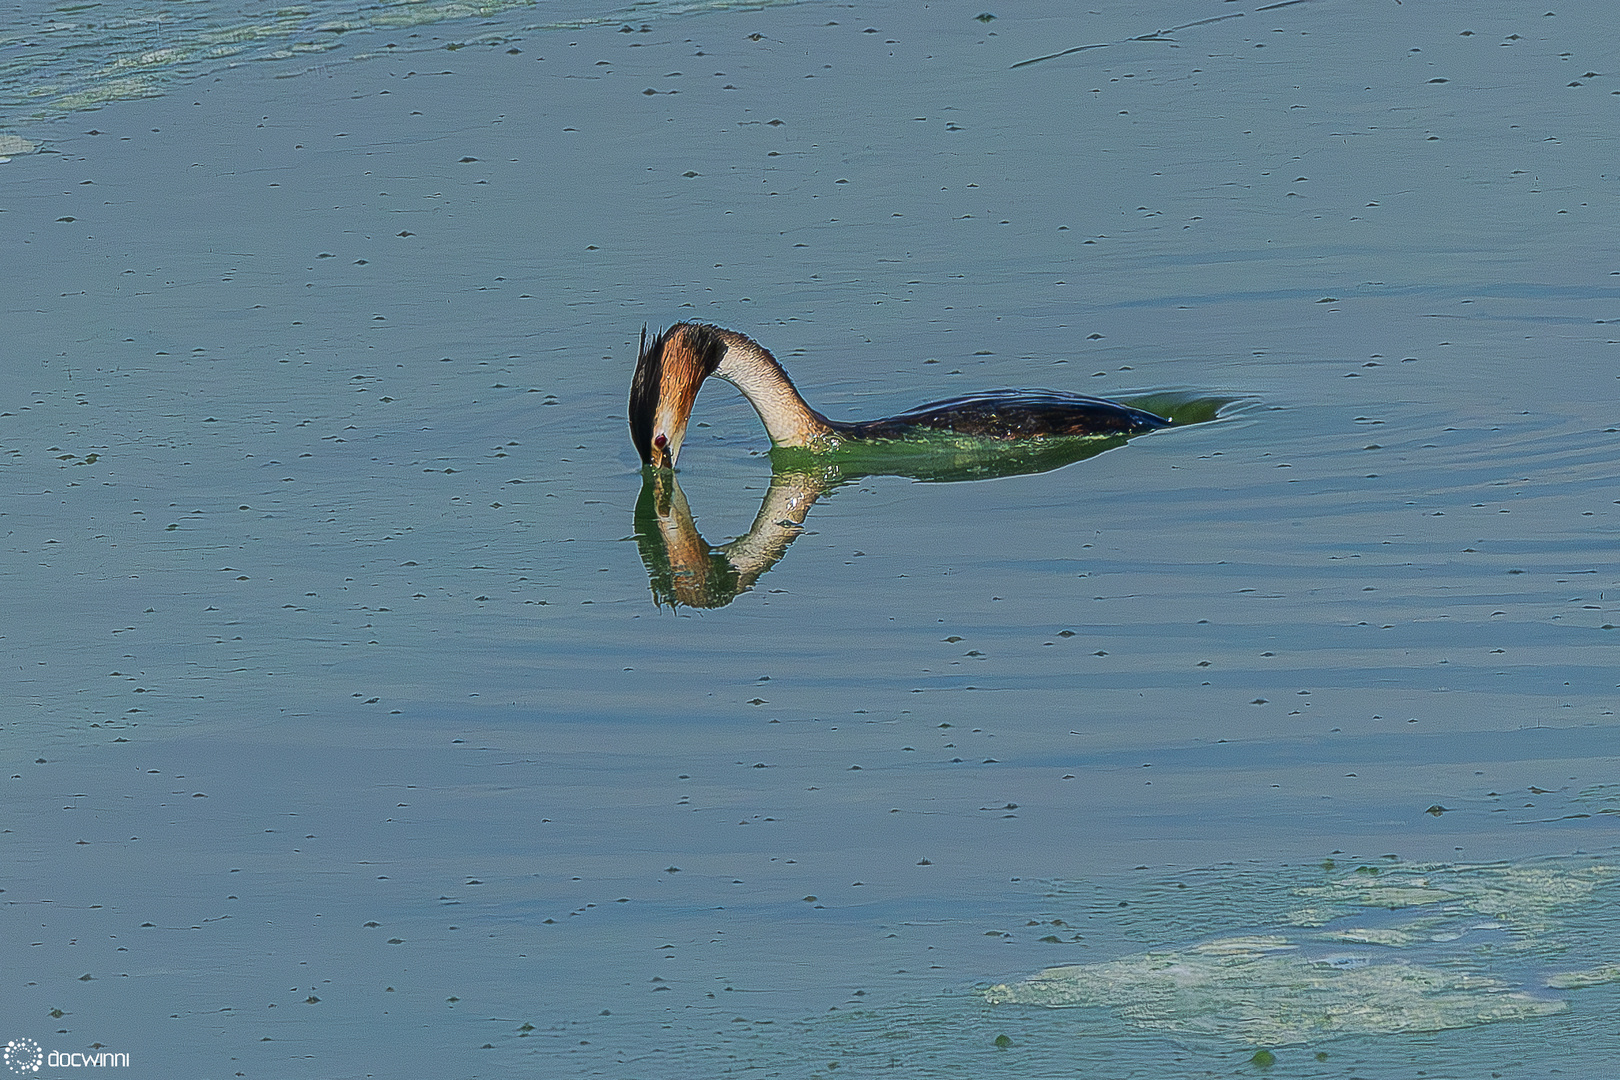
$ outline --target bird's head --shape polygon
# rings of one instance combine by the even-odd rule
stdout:
[[[628,416],[632,440],[644,464],[659,468],[674,468],[697,394],[704,380],[716,370],[728,347],[716,328],[701,324],[677,323],[648,341],[645,327],[642,332],[640,352],[629,395]]]

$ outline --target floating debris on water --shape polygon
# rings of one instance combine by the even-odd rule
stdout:
[[[0,164],[9,161],[12,157],[26,155],[34,152],[37,148],[35,143],[16,135],[0,134]]]
[[[1586,970],[1556,973],[1546,978],[1546,985],[1553,988],[1568,989],[1582,988],[1620,981],[1620,964],[1607,964]]]
[[[1324,865],[1328,880],[1290,888],[1289,895],[1309,902],[1281,915],[1282,926],[1267,932],[1220,936],[1142,951],[1103,961],[1048,968],[1019,982],[998,984],[981,991],[987,1004],[1105,1009],[1133,1028],[1279,1048],[1342,1036],[1432,1032],[1548,1016],[1568,1009],[1571,1001],[1537,992],[1620,982],[1620,961],[1537,976],[1533,967],[1566,963],[1568,921],[1596,908],[1599,890],[1616,882],[1618,868],[1597,863],[1545,860],[1528,864],[1428,865],[1345,866]],[[1365,950],[1344,952],[1346,943]]]
[[[992,986],[984,995],[990,1004],[1028,1004],[1052,1007],[1105,1007],[1136,1027],[1282,1046],[1342,1035],[1431,1031],[1549,1015],[1568,1007],[1563,1000],[1541,999],[1488,976],[1393,960],[1343,963],[1341,957],[1314,959],[1293,942],[1261,944],[1252,939],[1219,939],[1182,950],[1141,953],[1108,962],[1051,968],[1017,984]]]

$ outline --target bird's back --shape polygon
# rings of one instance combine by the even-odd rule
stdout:
[[[1171,422],[1152,413],[1108,400],[1066,392],[1040,389],[1010,389],[987,391],[927,404],[888,418],[837,425],[840,430],[857,438],[896,439],[921,430],[949,432],[972,437],[1010,439],[1070,436],[1125,436],[1168,426]]]

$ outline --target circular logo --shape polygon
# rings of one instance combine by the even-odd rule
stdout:
[[[39,1044],[28,1038],[12,1039],[7,1043],[3,1052],[3,1058],[7,1066],[15,1073],[38,1073],[44,1061],[44,1053]]]

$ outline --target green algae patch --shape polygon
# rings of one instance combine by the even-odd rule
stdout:
[[[1523,864],[1399,865],[1380,867],[1377,874],[1323,867],[1327,879],[1295,885],[1285,892],[1304,905],[1279,909],[1275,925],[1255,932],[1191,939],[1096,962],[1048,968],[1020,981],[998,984],[981,991],[987,1004],[1104,1010],[1130,1028],[1186,1037],[1238,1040],[1252,1046],[1281,1047],[1347,1036],[1386,1036],[1535,1020],[1567,1010],[1571,1002],[1543,993],[1545,989],[1575,989],[1620,981],[1620,962],[1601,962],[1549,975],[1533,971],[1563,958],[1574,923],[1602,908],[1600,892],[1616,880],[1616,868],[1595,862],[1546,860]]]
[[[1616,982],[1620,982],[1620,964],[1607,964],[1596,967],[1582,970],[1555,973],[1547,977],[1545,985],[1552,988],[1575,989]]]
[[[1134,1026],[1185,1035],[1221,1036],[1280,1046],[1352,1034],[1427,1032],[1550,1015],[1567,1007],[1563,1001],[1538,999],[1492,977],[1397,961],[1343,967],[1304,956],[1292,942],[1257,946],[1234,940],[1220,940],[1182,950],[1145,952],[1103,963],[1050,968],[1016,984],[992,986],[984,995],[989,1003],[1108,1008]]]

